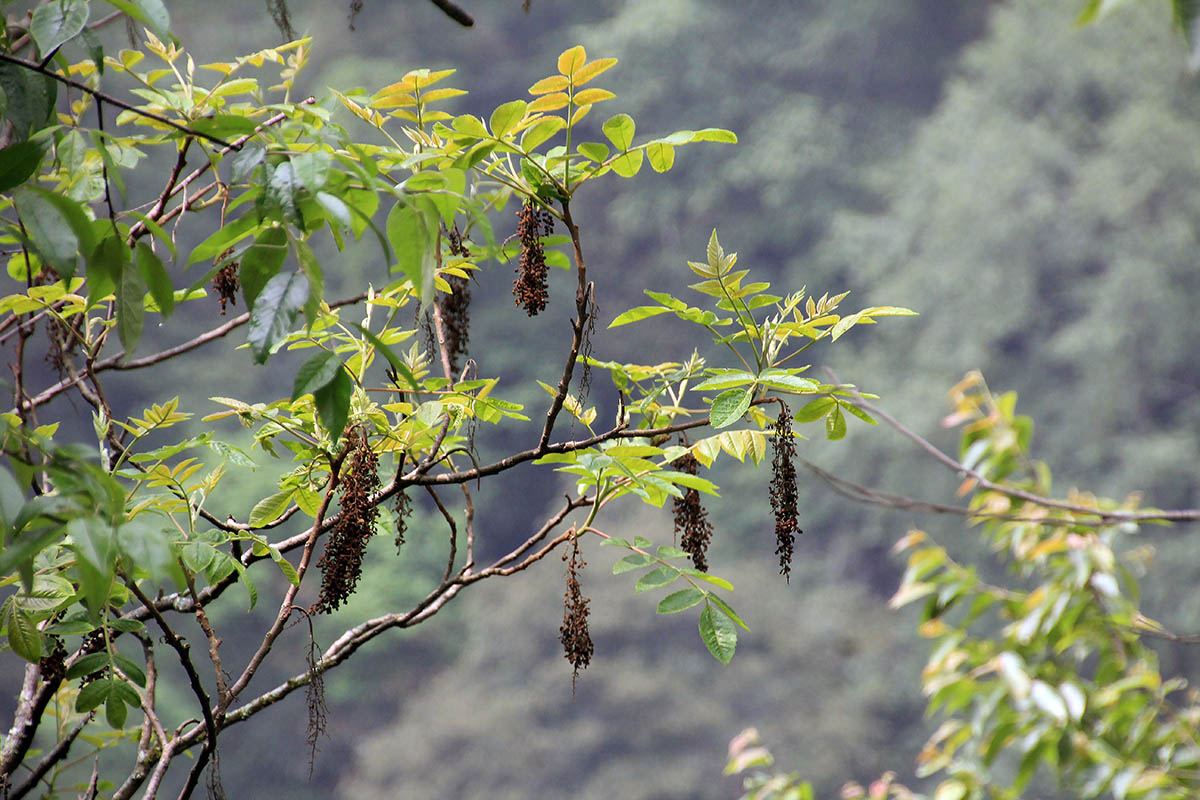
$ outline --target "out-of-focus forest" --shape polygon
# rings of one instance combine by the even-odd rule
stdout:
[[[602,294],[601,324],[638,302],[642,285],[683,289],[713,227],[726,247],[781,288],[852,292],[858,303],[908,306],[921,316],[855,332],[823,366],[882,397],[878,404],[951,452],[957,435],[940,428],[947,390],[969,370],[980,369],[993,389],[1018,391],[1021,410],[1037,421],[1033,452],[1054,467],[1057,483],[1117,496],[1138,490],[1160,508],[1198,505],[1193,459],[1200,445],[1197,222],[1200,218],[1200,89],[1166,9],[1141,8],[1080,29],[1073,2],[920,0],[596,0],[592,2],[475,2],[475,27],[461,29],[428,2],[365,0],[350,23],[350,4],[292,1],[290,23],[316,47],[301,84],[317,95],[330,86],[377,89],[415,67],[458,68],[453,84],[471,91],[452,110],[476,113],[519,95],[572,43],[621,61],[606,84],[647,133],[718,125],[738,132],[740,144],[682,159],[670,174],[602,184],[574,208]],[[607,573],[619,554],[592,548],[583,581],[591,600],[595,658],[574,686],[559,646],[564,567],[549,560],[522,576],[473,588],[419,630],[387,638],[328,675],[329,732],[308,778],[304,702],[294,699],[223,735],[221,771],[231,797],[724,798],[738,796],[740,779],[720,777],[728,740],[755,725],[784,767],[811,779],[820,797],[893,768],[914,787],[913,760],[936,721],[924,719],[918,679],[928,646],[914,634],[916,614],[887,610],[903,566],[888,550],[912,525],[929,528],[966,561],[987,551],[963,521],[852,504],[802,470],[800,539],[789,584],[775,573],[766,472],[730,471],[707,508],[717,530],[709,561],[736,586],[737,609],[750,626],[728,668],[706,654],[691,619],[655,616],[650,601]],[[471,338],[488,344],[486,372],[504,375],[512,399],[536,398],[540,347],[566,325],[561,311],[529,324],[510,299],[512,267],[492,264],[476,278]],[[891,431],[852,423],[847,443],[802,442],[799,455],[842,477],[905,495],[947,501],[958,481]],[[1153,578],[1143,584],[1146,612],[1176,631],[1200,628],[1196,536],[1186,529],[1146,528],[1142,538],[1158,549]],[[173,26],[200,63],[281,40],[262,5],[220,1],[172,6]],[[148,404],[181,394],[200,407],[209,395],[253,396],[275,373],[224,346],[193,353],[165,386],[126,378],[119,390]],[[527,535],[527,525],[570,486],[546,468],[529,468],[482,488],[478,526],[483,552],[499,552]],[[434,511],[418,505],[404,559],[368,559],[365,593],[336,615],[350,618],[418,595],[443,553],[416,534]],[[685,333],[663,318],[596,336],[596,358],[636,361],[648,338],[667,351]],[[347,291],[383,273],[370,246],[348,249],[330,283]],[[670,537],[671,515],[640,506],[605,529]],[[1163,670],[1188,671],[1186,645],[1162,645]],[[613,412],[608,387],[595,386],[602,414]],[[265,687],[287,675],[268,666],[258,679]],[[245,474],[247,499],[272,491],[249,485],[261,472]],[[550,293],[570,293],[564,273]],[[1048,783],[1035,796],[1058,797]]]

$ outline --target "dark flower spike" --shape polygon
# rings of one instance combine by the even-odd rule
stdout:
[[[567,584],[564,596],[564,617],[560,632],[560,640],[564,649],[564,657],[573,665],[572,685],[573,691],[580,670],[587,667],[594,652],[594,646],[588,629],[589,599],[583,596],[579,581],[579,574],[587,563],[582,557],[579,550],[579,537],[577,533],[572,539],[570,549],[563,554],[563,560],[567,562]]]
[[[795,448],[792,426],[792,417],[789,407],[781,402],[781,410],[776,422],[773,438],[772,480],[770,484],[770,501],[775,519],[776,552],[779,557],[780,571],[790,583],[790,572],[794,549],[795,536],[803,533],[798,524],[798,510],[796,472],[794,464]]]
[[[690,554],[695,568],[704,572],[708,571],[706,553],[713,531],[713,526],[707,518],[707,512],[700,499],[700,494],[698,490],[691,488],[684,491],[682,498],[673,498],[674,529],[681,549]],[[689,452],[674,463],[679,471],[694,475],[698,473],[699,461]]]
[[[361,574],[363,554],[375,528],[378,510],[371,502],[371,495],[381,487],[377,472],[378,458],[371,447],[365,432],[358,426],[346,432],[351,452],[341,478],[341,512],[327,542],[325,551],[318,565],[322,572],[322,583],[319,598],[310,611],[317,613],[330,613],[351,597]]]
[[[548,301],[547,268],[541,237],[553,233],[554,217],[548,210],[530,198],[522,206],[518,213],[518,234],[522,249],[517,270],[518,276],[514,283],[513,291],[517,305],[523,306],[530,317],[544,310]]]

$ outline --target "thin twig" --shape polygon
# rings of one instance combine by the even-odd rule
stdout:
[[[1106,510],[1057,500],[1020,489],[993,482],[975,470],[969,469],[864,397],[855,388],[842,385],[852,393],[854,405],[882,420],[898,432],[915,443],[936,461],[956,473],[971,478],[982,488],[1042,506],[1097,517],[1104,523],[1152,521],[1200,521],[1200,509],[1148,511]],[[834,383],[841,384],[836,375],[827,370]]]
[[[188,127],[158,114],[144,110],[113,96],[56,72],[35,62],[6,53],[0,52],[0,61],[7,62],[46,76],[115,106],[168,126],[190,136],[202,138],[224,148],[239,150],[241,145],[234,145],[219,138]]]

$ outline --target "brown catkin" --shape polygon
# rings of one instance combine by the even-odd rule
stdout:
[[[471,296],[468,278],[455,275],[447,275],[446,279],[450,287],[449,293],[439,295],[438,299],[446,341],[446,348],[452,371],[457,373],[461,359],[467,356],[469,339],[469,309]],[[470,259],[470,251],[466,246],[458,229],[455,226],[446,232],[448,243],[448,250],[451,255],[466,259]]]
[[[322,582],[319,598],[311,610],[315,613],[330,613],[351,597],[361,574],[363,556],[367,545],[374,531],[378,510],[371,502],[371,495],[381,486],[377,471],[378,459],[361,427],[353,427],[346,433],[350,453],[341,478],[340,514],[327,540],[325,551],[318,565],[322,572]]]
[[[706,554],[713,531],[713,526],[707,518],[707,512],[700,499],[700,492],[693,488],[685,489],[682,498],[673,498],[674,531],[678,538],[680,548],[689,553],[696,569],[705,572],[709,571]],[[675,462],[676,468],[681,472],[693,475],[698,474],[699,462],[690,452]]]
[[[792,415],[787,405],[783,404],[775,426],[773,442],[772,480],[770,484],[770,501],[775,519],[776,552],[779,557],[780,571],[789,582],[794,549],[795,536],[803,533],[798,524],[798,507],[796,473],[794,464],[795,448],[792,426]]]
[[[227,303],[236,303],[236,295],[240,287],[240,279],[239,274],[240,262],[235,260],[228,263],[216,272],[212,280],[212,286],[218,297],[220,304],[220,312],[223,317],[226,313]],[[230,248],[226,250],[216,258],[217,263],[231,255],[234,249]]]
[[[529,316],[534,316],[545,309],[548,301],[547,267],[541,237],[553,232],[554,216],[544,207],[531,199],[525,202],[518,212],[518,235],[521,245],[521,253],[517,269],[518,276],[514,282],[513,291],[516,305],[523,306]]]
[[[564,618],[560,630],[560,640],[564,649],[564,656],[573,666],[572,684],[573,690],[580,670],[587,667],[594,652],[594,646],[588,629],[589,599],[583,596],[579,581],[579,574],[587,563],[581,556],[579,548],[579,539],[577,535],[572,538],[571,546],[563,555],[563,560],[567,562],[567,583],[564,598]]]

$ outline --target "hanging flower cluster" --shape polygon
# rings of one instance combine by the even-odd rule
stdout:
[[[560,640],[564,649],[564,656],[573,666],[572,682],[574,686],[580,670],[587,667],[594,652],[594,646],[588,629],[589,599],[583,596],[579,581],[579,574],[587,563],[580,554],[578,536],[573,536],[570,550],[563,554],[563,560],[567,562],[567,586],[564,598],[564,617],[560,632]]]
[[[798,507],[795,462],[795,447],[792,426],[792,414],[784,403],[775,425],[773,440],[772,480],[770,484],[770,501],[775,519],[776,552],[779,557],[780,571],[790,583],[790,572],[793,555],[795,536],[802,533],[798,523]]]
[[[541,237],[552,233],[554,225],[554,216],[544,207],[531,199],[526,201],[518,212],[518,235],[522,248],[517,270],[518,276],[514,283],[513,291],[517,305],[523,306],[530,317],[544,310],[548,301],[547,268]]]
[[[707,517],[707,512],[700,499],[700,494],[698,490],[691,488],[685,490],[682,497],[673,498],[674,529],[681,549],[689,553],[696,569],[707,572],[708,568],[706,553],[714,529]],[[690,452],[675,462],[675,466],[679,471],[694,475],[698,474],[699,462]]]
[[[319,598],[311,610],[315,613],[330,613],[350,598],[361,574],[363,556],[367,545],[374,532],[378,509],[371,501],[372,494],[380,488],[380,481],[377,473],[378,457],[371,448],[365,432],[358,426],[346,432],[350,454],[341,479],[340,515],[328,539],[325,551],[318,565],[322,572],[322,582]]]

